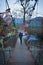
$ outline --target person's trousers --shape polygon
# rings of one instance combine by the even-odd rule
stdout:
[[[20,42],[22,45],[22,38],[20,38]]]

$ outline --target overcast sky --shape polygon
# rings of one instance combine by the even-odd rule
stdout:
[[[15,0],[8,0],[9,5],[11,9],[12,12],[14,9],[18,9],[23,8],[19,5],[21,4],[16,3],[18,4],[13,4],[17,1]],[[41,16],[43,16],[43,0],[39,0],[38,3],[38,8],[37,12],[38,14],[36,15]],[[2,12],[6,10],[6,4],[5,0],[0,0],[0,12]],[[37,9],[37,8],[36,7],[36,9]]]

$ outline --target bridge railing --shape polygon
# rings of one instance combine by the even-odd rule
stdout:
[[[9,47],[8,48],[4,49],[6,48],[0,48],[0,65],[5,65],[10,58],[11,58],[12,54],[13,48]]]
[[[11,58],[13,50],[15,47],[17,41],[17,37],[18,36],[14,35],[12,36],[7,39],[6,39],[3,41],[3,39],[2,40],[0,43],[1,44],[1,43],[2,41],[3,43],[2,44],[3,45],[0,45],[0,65],[5,65],[10,58]]]
[[[39,64],[37,65],[41,65],[42,64],[43,65],[43,45],[43,41],[38,40],[34,41],[30,41],[30,44],[28,43],[26,42],[29,40],[25,39],[24,41],[27,47],[28,47],[28,44],[30,45],[30,46],[28,50],[30,50],[31,53],[33,58],[34,58],[35,62],[36,65]]]

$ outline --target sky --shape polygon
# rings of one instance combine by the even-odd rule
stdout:
[[[39,0],[38,3],[38,8],[36,5],[36,8],[34,12],[34,16],[42,16],[43,18],[43,0]],[[15,4],[13,4],[17,1],[15,0],[8,0],[9,6],[11,8],[11,12],[14,10],[22,8],[20,4],[19,3]],[[5,0],[0,0],[0,12],[4,12],[6,9],[6,4]],[[36,11],[37,15],[35,13]],[[19,14],[20,14],[20,13],[19,12]]]

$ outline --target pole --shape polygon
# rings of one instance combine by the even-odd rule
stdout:
[[[24,19],[23,23],[25,23],[25,6],[24,9]]]

